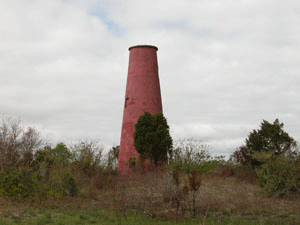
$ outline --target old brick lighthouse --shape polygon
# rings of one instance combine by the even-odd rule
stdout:
[[[134,146],[134,137],[135,125],[141,115],[143,115],[145,111],[149,111],[152,114],[162,112],[162,104],[158,71],[157,52],[158,48],[150,45],[137,45],[129,48],[129,64],[127,82],[124,108],[119,155],[118,162],[118,173],[122,175],[128,174],[139,155]]]

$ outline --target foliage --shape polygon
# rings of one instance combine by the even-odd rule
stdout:
[[[33,156],[33,166],[30,170],[30,174],[25,167],[21,167],[17,170],[13,170],[11,174],[8,174],[9,179],[13,179],[17,186],[26,187],[29,185],[29,187],[34,186],[30,190],[30,195],[21,195],[22,198],[34,197],[34,195],[40,195],[40,193],[44,193],[46,196],[59,197],[68,196],[72,196],[76,195],[76,190],[74,177],[72,176],[70,171],[71,167],[71,163],[73,156],[65,144],[59,142],[54,149],[49,146],[45,146],[44,148],[37,150]],[[27,179],[27,185],[22,185],[23,179],[17,180],[15,178],[14,173],[20,174],[21,177],[26,178],[26,175],[30,176],[33,180]],[[11,195],[7,194],[7,196],[13,197],[18,196],[16,192]],[[37,185],[35,179],[37,176],[39,185]],[[26,193],[26,190],[22,192]]]
[[[55,148],[51,149],[50,152],[49,152],[54,163],[54,164],[59,165],[62,167],[67,165],[73,160],[73,156],[71,152],[64,143],[58,143]]]
[[[8,167],[4,167],[0,168],[0,192],[2,195],[14,198],[33,198],[36,196],[44,199],[48,197],[55,198],[59,198],[69,196],[75,196],[79,194],[91,196],[91,193],[103,186],[109,180],[102,178],[106,165],[102,158],[102,152],[103,148],[95,142],[89,142],[87,141],[68,147],[63,143],[59,143],[54,147],[48,145],[35,151],[32,157],[30,167],[25,164],[15,164],[8,169]]]
[[[21,166],[28,166],[32,165],[33,161],[33,155],[34,151],[41,147],[43,144],[43,140],[40,136],[39,132],[35,128],[31,127],[24,129],[21,124],[20,120],[15,120],[9,117],[3,117],[2,122],[0,126],[0,168],[13,168]]]
[[[6,196],[11,197],[15,199],[20,198],[24,198],[33,197],[37,192],[42,190],[45,186],[40,180],[38,176],[35,174],[31,168],[24,168],[21,170],[14,170],[10,171],[8,170],[4,170],[0,171],[0,192],[2,196]]]
[[[269,161],[262,165],[262,168],[257,172],[258,176],[259,185],[262,187],[265,194],[269,195],[273,195],[280,196],[289,195],[297,193],[300,194],[300,174],[299,159],[291,164],[286,156],[282,156],[270,161]]]
[[[243,145],[239,147],[238,148],[235,152],[234,150],[233,154],[230,156],[230,160],[234,162],[236,162],[240,164],[245,166],[246,165],[251,165],[252,156],[252,152],[244,145]]]
[[[36,196],[40,200],[48,197],[55,198],[59,198],[68,196],[85,195],[91,196],[91,192],[103,187],[105,183],[109,182],[108,178],[103,178],[104,173],[112,174],[113,165],[115,165],[118,152],[118,148],[114,147],[109,153],[107,161],[103,155],[103,148],[97,141],[87,141],[69,146],[63,143],[59,143],[55,146],[47,145],[43,146],[44,143],[38,131],[31,127],[24,129],[19,120],[14,120],[11,118],[3,118],[0,127],[0,194],[14,199],[25,198],[35,199]]]
[[[252,131],[246,140],[246,145],[240,147],[231,155],[231,160],[240,163],[245,168],[251,166],[252,170],[254,169],[257,175],[259,184],[267,195],[276,195],[280,196],[290,194],[296,194],[300,193],[300,170],[297,164],[299,158],[299,154],[296,141],[286,132],[283,129],[284,124],[280,123],[277,118],[272,124],[265,120],[260,124],[260,129]]]
[[[286,132],[283,129],[284,124],[280,123],[277,118],[272,124],[265,120],[261,124],[259,130],[253,130],[245,141],[247,145],[239,147],[232,155],[231,158],[232,160],[242,164],[242,165],[251,164],[253,168],[261,165],[268,160],[273,159],[284,155],[292,160],[296,157],[297,153],[297,144],[295,140]]]
[[[117,146],[113,146],[109,151],[107,155],[107,166],[106,166],[108,171],[110,171],[114,174],[116,174],[118,160],[119,150],[120,146],[119,145]]]
[[[212,156],[209,152],[210,146],[204,145],[199,141],[192,139],[184,139],[182,140],[177,140],[174,145],[175,147],[172,153],[170,160],[170,166],[186,173],[190,173],[192,171],[196,169],[200,172],[205,173],[215,170],[221,164],[225,163],[224,156]]]
[[[260,152],[270,152],[272,155],[272,157],[278,156],[291,153],[296,145],[295,140],[291,137],[283,129],[284,124],[280,123],[277,118],[272,124],[265,120],[263,120],[259,130],[255,130],[251,133],[246,140],[246,146],[253,151]]]
[[[77,188],[75,182],[75,180],[72,174],[69,170],[62,169],[52,170],[50,178],[48,182],[49,190],[49,195],[55,197],[61,197],[72,196],[70,197],[77,195]]]
[[[81,142],[77,145],[73,145],[73,155],[74,157],[73,166],[79,170],[84,172],[84,175],[91,176],[95,174],[97,169],[101,167],[101,166],[103,147],[98,143],[94,141],[84,141],[86,142]]]
[[[48,182],[49,176],[50,178],[51,171],[57,169],[57,168],[64,169],[69,167],[73,159],[73,156],[65,144],[61,143],[58,143],[54,149],[50,146],[46,146],[42,149],[37,150],[34,155],[34,167],[37,174],[42,177],[45,182]]]
[[[159,161],[165,161],[167,158],[167,154],[170,154],[172,147],[172,139],[169,132],[169,127],[165,118],[162,113],[158,113],[152,116],[149,112],[145,112],[138,120],[135,126],[134,141],[134,145],[136,149],[141,155],[142,157],[146,158],[150,158],[154,163],[156,168]]]

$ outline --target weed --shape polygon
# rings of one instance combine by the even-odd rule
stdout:
[[[193,205],[193,215],[195,218],[196,214],[196,194],[198,190],[200,187],[202,181],[201,177],[201,173],[200,173],[196,170],[193,171],[193,172],[189,174],[189,178],[188,176],[190,189],[192,191]]]

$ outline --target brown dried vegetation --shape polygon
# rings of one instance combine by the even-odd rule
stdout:
[[[109,186],[107,186],[98,193],[97,200],[93,203],[112,210],[117,210],[120,214],[124,215],[131,210],[135,210],[146,214],[152,217],[162,217],[171,220],[179,220],[186,217],[195,216],[201,216],[205,217],[209,215],[214,217],[231,216],[266,216],[270,217],[279,213],[288,212],[295,212],[291,214],[300,214],[300,203],[297,199],[293,199],[269,197],[269,198],[262,195],[258,186],[234,177],[223,177],[216,175],[201,174],[201,180],[197,175],[197,178],[201,185],[196,185],[200,188],[193,195],[191,179],[193,175],[188,175],[176,172],[154,173],[149,173],[142,175],[138,174],[134,174],[126,178],[119,178],[115,177]],[[294,217],[300,222],[299,217]],[[195,196],[195,201],[192,200]]]
[[[91,198],[85,197],[75,197],[63,199],[54,199],[41,202],[24,202],[16,203],[9,200],[2,199],[0,203],[0,208],[16,213],[23,208],[42,206],[50,208],[81,209],[92,207],[99,207],[114,211],[120,216],[127,216],[127,213],[134,211],[147,215],[154,218],[157,217],[176,221],[196,215],[202,218],[214,218],[217,220],[227,217],[262,217],[269,220],[284,214],[296,223],[300,223],[299,212],[300,214],[300,199],[294,199],[267,197],[261,194],[259,186],[237,178],[232,176],[231,177],[221,176],[215,174],[187,175],[176,171],[159,173],[133,174],[128,177],[120,177],[112,176],[105,178],[107,179],[101,190],[94,192]],[[194,186],[195,190],[198,186],[200,188],[196,191],[195,200],[195,204],[193,207],[193,194],[192,190],[194,182],[191,181],[195,178],[201,184]]]

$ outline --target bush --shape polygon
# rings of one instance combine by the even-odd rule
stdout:
[[[54,148],[49,145],[43,146],[43,140],[35,129],[31,127],[24,129],[21,125],[19,120],[14,120],[10,118],[4,118],[0,124],[0,195],[15,198],[30,198],[36,196],[41,200],[49,196],[56,198],[79,195],[80,191],[86,193],[88,189],[93,191],[104,187],[108,180],[105,176],[107,174],[116,174],[116,165],[119,147],[114,147],[109,153],[107,163],[103,160],[103,147],[98,144],[98,142],[92,141],[79,142],[79,144],[68,147],[63,143],[59,143]]]
[[[0,170],[5,168],[8,169],[13,169],[17,168],[21,166],[31,166],[33,161],[33,152],[39,148],[43,145],[43,141],[40,137],[39,132],[35,128],[29,127],[26,129],[24,129],[19,120],[15,120],[11,118],[7,117],[7,118],[2,117],[2,123],[0,123]]]
[[[73,167],[82,172],[87,176],[90,177],[96,174],[97,170],[98,169],[102,170],[102,164],[101,166],[102,161],[103,153],[102,155],[103,149],[102,145],[101,147],[97,142],[80,142],[79,144],[72,146],[74,159],[73,163]]]
[[[58,170],[52,171],[51,176],[49,182],[49,186],[50,190],[49,194],[54,197],[59,197],[76,196],[77,194],[77,190],[74,177],[73,176],[70,171],[63,169],[65,170]]]
[[[270,161],[264,164],[261,169],[257,171],[259,184],[263,189],[264,193],[270,196],[286,196],[292,194],[300,194],[300,168],[297,161],[290,163],[286,157],[281,157],[274,160]]]
[[[173,150],[171,159],[170,160],[170,166],[185,173],[189,173],[196,170],[202,173],[207,173],[215,170],[219,166],[225,163],[224,156],[216,156],[214,157],[210,155],[209,151],[209,146],[201,144],[201,142],[191,139],[186,139],[184,140],[178,140],[175,144],[176,148]]]
[[[278,157],[285,156],[292,160],[294,160],[298,153],[297,145],[296,141],[285,132],[283,128],[284,124],[280,123],[277,118],[272,124],[265,120],[261,124],[259,130],[254,130],[250,133],[245,141],[246,145],[240,146],[231,156],[231,160],[239,163],[243,165],[251,164],[253,169],[258,168],[262,165],[267,161],[276,159]]]
[[[277,118],[272,124],[265,120],[264,119],[258,130],[253,130],[245,141],[246,145],[240,146],[231,156],[231,161],[238,163],[244,168],[250,168],[244,172],[250,172],[252,166],[252,171],[257,173],[258,181],[264,192],[268,195],[276,195],[280,196],[290,194],[300,193],[300,171],[298,163],[299,157],[299,152],[296,141],[286,132],[283,129],[284,124],[280,123]]]
[[[158,113],[153,115],[149,112],[145,111],[145,113],[140,116],[135,126],[134,139],[134,145],[138,153],[144,158],[149,158],[154,164],[156,169],[160,162],[166,162],[167,158],[167,155],[171,153],[173,141],[170,135],[169,131],[169,127],[166,119],[162,113]]]
[[[41,191],[47,187],[42,183],[37,175],[29,168],[21,168],[23,169],[10,171],[4,170],[0,171],[0,191],[1,195],[11,197],[16,199],[21,197],[22,198],[28,198],[33,197],[33,196]]]

